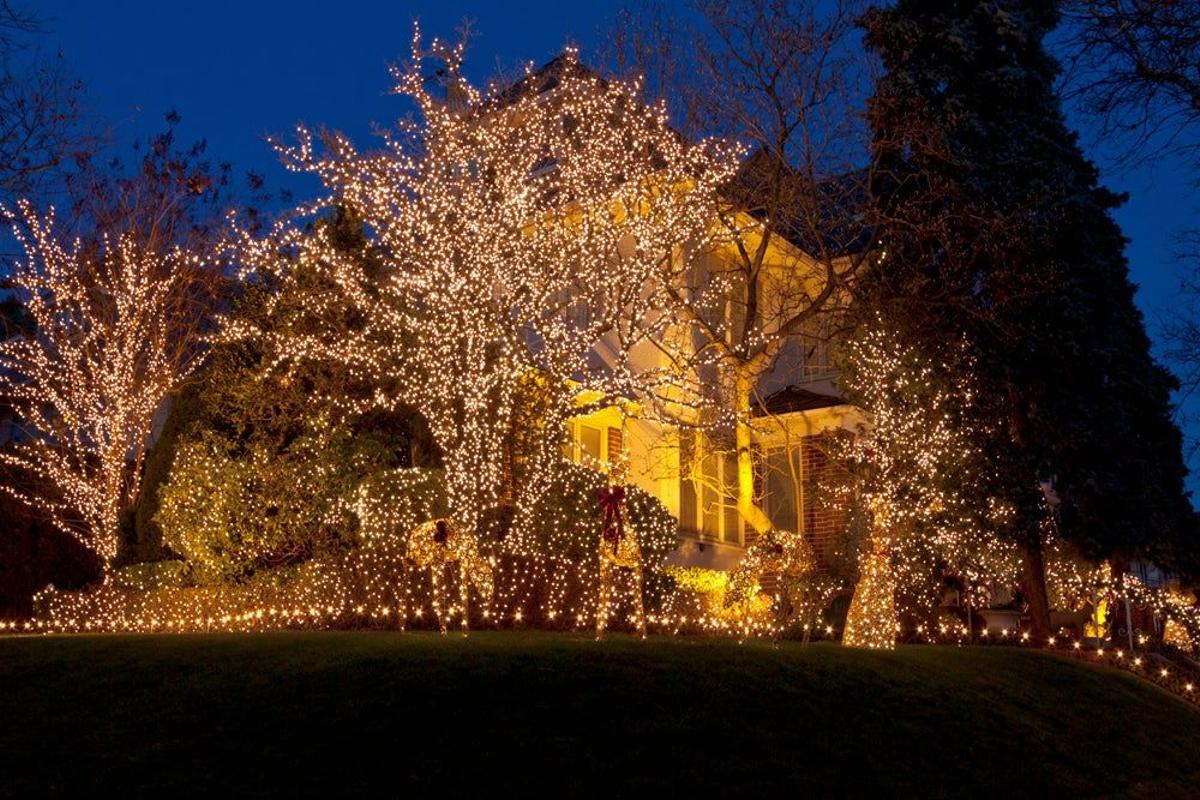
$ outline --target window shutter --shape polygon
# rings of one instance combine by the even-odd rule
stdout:
[[[609,427],[607,430],[607,459],[610,464],[615,464],[619,462],[623,455],[623,431],[621,428]]]

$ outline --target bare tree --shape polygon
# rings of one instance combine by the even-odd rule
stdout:
[[[1191,159],[1200,155],[1200,2],[1196,0],[1075,0],[1065,4],[1069,73],[1072,94],[1081,102],[1081,107],[1102,122],[1102,135],[1120,137],[1126,146],[1123,160],[1127,163],[1178,152]]]
[[[1100,134],[1120,143],[1118,163],[1126,166],[1178,156],[1200,171],[1200,0],[1074,0],[1065,5],[1068,39],[1068,84],[1081,109],[1101,122]],[[1166,317],[1162,329],[1167,354],[1181,382],[1178,405],[1181,409],[1200,387],[1200,228],[1180,231],[1180,260],[1191,265],[1192,275],[1184,280],[1179,301]],[[1193,440],[1188,455],[1194,455],[1200,443]]]
[[[855,43],[857,7],[853,2],[819,3],[793,0],[697,0],[677,15],[654,3],[624,12],[612,40],[615,68],[647,74],[650,91],[668,99],[685,136],[718,135],[741,142],[748,154],[737,178],[726,186],[714,219],[722,236],[699,270],[689,263],[663,277],[664,288],[674,311],[686,321],[694,339],[693,366],[719,388],[722,413],[710,421],[716,431],[731,431],[737,462],[736,507],[742,519],[760,534],[773,526],[754,496],[753,433],[763,380],[790,354],[798,372],[816,349],[825,350],[871,238],[856,216],[869,177],[858,167],[867,161],[866,133],[860,113],[869,62]]]
[[[0,0],[0,198],[11,199],[19,194],[27,194],[43,186],[58,170],[95,147],[96,138],[82,128],[83,112],[80,103],[82,84],[67,75],[61,54],[47,59],[37,52],[22,55],[32,44],[29,38],[43,28],[42,18],[5,0]]]

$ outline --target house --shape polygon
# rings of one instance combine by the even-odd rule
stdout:
[[[678,564],[730,569],[757,534],[737,510],[737,464],[734,443],[708,427],[640,418],[635,411],[608,407],[570,420],[569,458],[607,473],[620,466],[629,481],[655,495],[679,520],[683,543],[671,559]],[[754,379],[749,427],[754,464],[756,501],[775,528],[805,533],[820,562],[825,561],[844,520],[817,495],[817,480],[828,465],[828,438],[838,431],[853,431],[866,421],[862,412],[839,397],[829,335],[813,329],[782,338],[778,355]],[[812,230],[795,229],[769,238],[761,262],[765,278],[756,283],[760,328],[782,324],[788,294],[816,296],[826,275],[821,261],[813,256]],[[744,163],[740,179],[730,188],[732,228],[738,233],[679,272],[687,289],[728,271],[739,259],[737,240],[756,246],[762,239],[761,209],[755,208],[753,177],[771,164],[758,152]],[[492,97],[489,112],[531,92],[551,103],[556,89],[573,78],[601,79],[567,52]],[[861,226],[833,224],[824,246],[837,239],[842,253],[865,250]],[[663,369],[669,362],[662,350],[646,345],[630,354],[635,369]],[[719,397],[720,367],[699,367],[693,381]],[[726,296],[721,315],[728,331],[738,330],[738,299]],[[844,177],[819,188],[834,199],[856,189]],[[616,356],[603,341],[595,350],[602,361]],[[690,339],[687,331],[678,332],[681,342]],[[760,310],[769,308],[781,310],[773,316]],[[447,89],[447,102],[454,102],[453,92]]]
[[[574,461],[608,472],[623,461],[630,481],[657,497],[680,521],[681,545],[671,560],[680,565],[727,569],[735,565],[756,534],[736,509],[737,480],[734,448],[701,429],[640,419],[613,406],[570,420],[570,456]],[[774,527],[805,533],[821,561],[829,550],[843,521],[818,495],[816,482],[827,465],[827,438],[839,430],[852,432],[866,420],[862,412],[839,397],[828,341],[800,336],[789,342],[770,370],[760,377],[756,391],[758,398],[750,424],[753,445],[758,501]],[[661,355],[649,352],[641,354],[643,368],[662,367]],[[708,257],[716,260],[729,255],[718,251]],[[803,254],[789,253],[785,263]]]

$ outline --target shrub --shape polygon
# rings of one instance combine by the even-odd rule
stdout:
[[[409,531],[420,523],[448,515],[448,509],[443,470],[428,468],[400,468],[377,472],[363,480],[354,493],[353,509],[358,520],[361,541],[364,546],[388,549],[402,545]]]
[[[541,554],[573,560],[595,557],[604,514],[598,503],[598,492],[609,484],[606,476],[590,468],[564,461],[552,480],[553,484],[545,494],[540,508],[532,515],[531,532],[536,547]],[[630,485],[626,490],[623,514],[624,529],[636,536],[646,568],[655,569],[678,544],[678,522],[658,499],[648,492]]]
[[[321,307],[321,324],[337,335],[357,330],[358,316],[308,264],[286,264],[295,279],[282,288],[269,277],[241,282],[226,320],[228,333],[211,351],[205,367],[176,406],[144,477],[140,514],[161,526],[163,544],[195,565],[199,579],[243,580],[261,568],[300,564],[318,555],[340,553],[355,543],[357,532],[351,506],[359,483],[376,472],[437,460],[420,416],[404,408],[358,412],[372,406],[371,399],[380,389],[346,365],[317,359],[287,358],[276,343],[312,333],[314,303]],[[363,256],[361,222],[339,213],[316,224],[328,227],[348,255]],[[139,539],[151,546],[156,537],[152,524],[138,523]],[[241,336],[248,329],[264,335]]]
[[[297,563],[320,553],[344,549],[352,540],[352,529],[342,496],[345,488],[328,477],[332,449],[328,436],[319,432],[296,439],[284,455],[251,441],[233,453],[226,439],[209,433],[180,444],[171,473],[159,494],[160,507],[155,519],[162,528],[164,543],[194,565],[198,580],[240,580],[262,567]]]
[[[118,589],[138,591],[172,588],[179,588],[192,585],[192,568],[188,562],[177,559],[129,564],[114,571],[112,575],[112,583]]]

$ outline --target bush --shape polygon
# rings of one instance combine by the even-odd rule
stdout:
[[[598,503],[598,492],[609,484],[606,476],[590,468],[564,461],[544,496],[541,507],[532,515],[532,536],[538,550],[543,554],[573,560],[594,558],[603,520],[603,513]],[[628,486],[626,491],[623,515],[625,530],[636,536],[646,568],[656,569],[678,543],[678,522],[657,498],[639,487]]]
[[[112,575],[112,582],[115,588],[127,590],[142,591],[170,588],[181,588],[192,584],[192,569],[188,562],[176,559],[161,561],[137,563],[128,565],[115,570]]]
[[[362,544],[367,547],[390,549],[402,547],[409,531],[424,521],[446,516],[449,512],[443,470],[429,468],[400,468],[377,472],[362,481],[354,493],[353,508],[359,524],[359,531]]]
[[[155,519],[162,528],[164,544],[193,564],[198,580],[241,580],[263,567],[298,563],[317,554],[345,549],[352,541],[353,532],[342,495],[345,487],[328,477],[332,449],[327,435],[318,433],[295,440],[285,455],[251,441],[235,453],[225,438],[205,434],[180,444],[170,476],[159,492],[159,510]]]
[[[178,555],[165,550],[162,528],[156,519],[159,509],[159,492],[169,478],[180,439],[199,414],[200,406],[197,385],[192,384],[172,399],[169,412],[157,439],[147,452],[143,467],[137,503],[134,513],[132,536],[123,553],[125,563],[147,562]]]
[[[358,314],[330,292],[335,289],[307,264],[280,264],[296,278],[282,288],[269,276],[240,283],[229,313],[230,331],[256,331],[259,335],[227,337],[213,348],[191,387],[182,395],[146,465],[138,526],[140,543],[152,549],[158,524],[166,548],[194,563],[200,580],[244,580],[262,568],[296,565],[318,556],[343,552],[356,542],[357,532],[351,506],[359,483],[376,472],[437,461],[424,421],[408,408],[355,412],[372,406],[371,399],[380,389],[346,365],[319,359],[292,358],[275,344],[297,335],[310,335],[316,322],[338,335],[359,330]],[[319,221],[355,257],[363,254],[362,224],[342,213]],[[152,554],[142,551],[138,560],[151,560]]]

